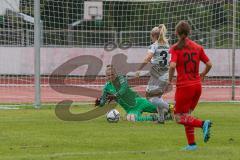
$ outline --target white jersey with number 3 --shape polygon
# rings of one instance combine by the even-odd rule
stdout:
[[[165,44],[153,43],[149,48],[148,52],[150,52],[154,55],[153,56],[151,60],[152,67],[150,73],[158,77],[159,76],[168,71],[169,67],[170,56],[169,51],[169,44]]]
[[[161,94],[163,93],[167,85],[168,77],[168,73],[170,57],[169,50],[169,44],[166,44],[162,45],[158,43],[153,43],[149,48],[148,52],[151,52],[153,55],[151,62],[152,66],[150,70],[150,75],[151,75],[146,89],[147,93],[156,94],[158,93]]]
[[[153,53],[153,58],[152,56],[151,63],[153,64],[157,64],[161,66],[162,67],[167,67],[168,69],[170,57],[169,50],[169,44],[162,44],[164,45],[157,43],[155,43],[150,46],[148,51],[152,53]]]

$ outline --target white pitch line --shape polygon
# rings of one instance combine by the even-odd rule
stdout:
[[[79,156],[86,156],[103,155],[121,154],[141,154],[158,153],[165,152],[169,153],[170,150],[168,149],[160,149],[158,150],[149,150],[145,151],[141,150],[129,151],[111,151],[87,152],[69,152],[48,154],[34,155],[32,154],[23,156],[19,156],[17,157],[13,155],[14,156],[4,156],[4,160],[9,159],[9,160],[19,158],[23,159],[26,158],[54,158],[58,157]]]
[[[4,106],[0,106],[0,110],[16,110],[21,108],[12,107]]]

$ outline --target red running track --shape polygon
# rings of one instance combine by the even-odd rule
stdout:
[[[34,80],[33,76],[0,76],[0,104],[6,103],[7,104],[13,104],[34,103]],[[204,80],[203,86],[208,86],[203,88],[202,95],[200,101],[232,101],[232,88],[230,87],[232,82],[231,79],[225,78],[211,78]],[[71,100],[77,102],[85,102],[94,101],[95,98],[78,95],[72,95],[59,93],[52,89],[49,85],[50,81],[48,76],[42,77],[41,78],[41,84],[47,87],[41,87],[41,101],[44,103],[55,103],[59,102],[63,100]],[[65,77],[57,76],[52,79],[52,83],[56,85],[63,85],[60,83],[76,85],[82,84],[95,85],[104,85],[105,81],[104,77],[97,77],[97,79],[91,79],[91,77],[85,78],[87,77]],[[145,87],[141,84],[147,84],[148,77],[142,77],[139,79],[133,79],[129,78],[128,80],[130,85],[138,86],[133,88],[141,94],[144,95]],[[235,100],[240,101],[240,79],[237,79],[235,85],[236,83],[235,96]],[[174,94],[175,90],[174,90],[164,96],[168,101],[173,102],[174,100]],[[102,89],[99,87],[93,88],[99,91]]]
[[[13,104],[33,103],[34,101],[34,87],[16,87],[18,86],[10,87],[6,87],[2,86],[1,88],[0,86],[0,103]],[[71,95],[59,93],[49,87],[41,87],[41,101],[44,103],[55,103],[59,102],[63,100],[71,100],[77,102],[88,102],[92,101],[93,102],[95,98],[82,96],[80,95]],[[202,95],[200,101],[231,101],[231,98],[232,90],[230,87],[226,88],[215,88],[203,87]],[[174,95],[175,89],[172,89],[174,90],[164,95],[164,98],[169,101],[172,102],[174,101]],[[235,100],[240,101],[240,87],[237,87],[235,91],[236,95],[235,96]],[[141,94],[144,95],[144,88],[146,87],[141,86],[137,86],[139,87],[133,88]],[[99,86],[96,90],[100,90]]]

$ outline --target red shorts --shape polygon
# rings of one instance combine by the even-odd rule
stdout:
[[[201,84],[195,84],[193,85],[181,87],[177,87],[175,95],[175,109],[174,113],[176,114],[181,113],[190,113],[188,112],[193,111],[196,106],[201,95],[202,87],[201,89]]]

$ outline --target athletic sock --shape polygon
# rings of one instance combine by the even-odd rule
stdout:
[[[202,126],[203,121],[192,116],[188,115],[181,115],[180,117],[180,121],[177,123],[182,124],[185,126],[189,126],[194,127],[201,128]]]
[[[187,126],[183,126],[185,127],[185,132],[188,142],[189,145],[193,145],[196,144],[195,141],[194,131],[194,127]]]

